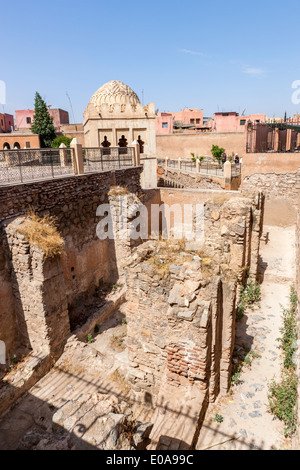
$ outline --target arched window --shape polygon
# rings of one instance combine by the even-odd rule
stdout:
[[[6,142],[3,144],[3,149],[5,150],[9,150],[10,148],[10,144]]]
[[[14,145],[14,149],[20,149],[21,148],[19,143],[17,142],[15,142]]]

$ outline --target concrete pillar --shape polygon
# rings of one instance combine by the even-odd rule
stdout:
[[[274,151],[277,152],[279,148],[279,130],[277,127],[274,132]]]
[[[63,143],[61,143],[59,147],[59,153],[60,161],[60,165],[63,167],[67,166],[67,148],[65,144]]]
[[[168,157],[166,157],[165,162],[165,168],[166,172],[168,169],[168,159],[169,161]]]
[[[232,171],[232,167],[230,162],[228,161],[226,161],[223,167],[224,169],[225,188],[225,190],[230,190],[231,188]]]
[[[70,148],[74,149],[73,150],[73,153],[72,158],[73,164],[74,174],[84,174],[83,155],[82,149],[82,145],[78,142],[76,138],[75,138],[71,141]]]
[[[178,170],[181,170],[181,159],[179,156],[178,161]]]
[[[200,163],[199,159],[196,159],[196,172],[199,173],[200,171]]]
[[[131,146],[134,150],[134,163],[133,161],[134,166],[140,166],[140,147],[139,143],[135,140],[134,140],[131,145],[130,148]]]
[[[292,138],[292,129],[287,129],[286,146],[286,151],[290,151],[291,150]]]

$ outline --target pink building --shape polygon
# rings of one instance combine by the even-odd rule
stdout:
[[[159,113],[157,114],[156,123],[156,134],[172,134],[173,132],[173,118],[172,113]]]
[[[8,114],[4,113],[5,114],[0,113],[0,133],[10,133],[8,132],[14,131],[14,119],[13,115]]]
[[[33,119],[35,112],[34,110],[15,110],[16,124],[16,129],[30,129],[33,122]],[[53,124],[57,131],[61,131],[60,130],[61,125],[69,124],[69,115],[67,111],[60,109],[53,109],[49,108],[49,113],[53,118]]]
[[[253,114],[246,116],[239,116],[239,114],[235,112],[219,112],[214,114],[213,118],[214,120],[213,130],[216,132],[240,132],[246,130],[246,125],[249,121],[253,123],[266,123],[266,114]]]
[[[178,129],[187,129],[200,130],[203,126],[203,110],[198,110],[198,108],[188,108],[174,113],[158,113],[156,121],[156,134],[172,134],[174,125]]]
[[[184,109],[179,112],[172,113],[174,122],[176,122],[180,123],[184,125],[193,125],[196,127],[202,127],[203,125],[203,110],[198,110],[198,108],[186,108],[188,109]]]

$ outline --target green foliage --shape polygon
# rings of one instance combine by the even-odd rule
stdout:
[[[204,156],[198,157],[200,156],[195,156],[195,154],[191,152],[192,160],[194,162],[196,162],[198,159],[201,163],[205,158]]]
[[[294,371],[285,371],[282,376],[280,383],[276,383],[274,379],[269,386],[269,392],[268,396],[269,402],[269,409],[271,413],[279,419],[284,422],[285,426],[284,432],[286,437],[291,436],[296,431],[297,419],[296,407],[297,403],[297,378]]]
[[[56,138],[52,141],[51,146],[53,148],[59,148],[62,143],[66,145],[66,147],[70,147],[70,144],[72,140],[73,139],[66,136],[62,135],[60,136],[56,136]]]
[[[93,338],[92,334],[88,334],[87,338],[87,342],[90,344],[92,344],[94,342],[94,338]]]
[[[244,315],[244,313],[247,307],[251,307],[261,299],[261,292],[260,285],[255,281],[250,281],[248,284],[241,289],[240,294],[239,300],[237,305],[236,318],[238,321],[242,319]]]
[[[278,340],[280,343],[284,356],[283,368],[280,381],[277,384],[274,379],[269,385],[269,393],[268,395],[270,412],[279,419],[284,422],[285,426],[284,432],[286,437],[290,436],[296,431],[297,419],[297,381],[296,366],[294,362],[294,354],[297,347],[297,321],[296,317],[297,295],[293,287],[291,288],[290,295],[290,307],[287,309],[283,309],[283,325],[280,331],[282,336]]]
[[[246,355],[243,362],[250,366],[252,365],[253,360],[257,358],[261,358],[261,355],[252,350],[250,350]]]
[[[125,318],[127,317],[123,318],[121,323],[123,324],[127,324],[127,319]]]
[[[220,164],[222,156],[222,155],[225,151],[225,149],[216,145],[212,145],[211,154],[212,152],[213,157],[217,159]]]
[[[31,131],[36,134],[40,135],[40,138],[41,148],[50,147],[52,142],[56,136],[55,129],[53,125],[53,119],[50,115],[48,111],[47,106],[45,102],[41,97],[37,91],[35,97],[35,114],[33,118],[33,123],[31,127]]]
[[[282,336],[278,340],[284,353],[284,367],[287,369],[295,369],[295,365],[293,359],[294,354],[297,348],[297,319],[296,314],[297,298],[297,294],[292,286],[290,293],[290,309],[283,309],[283,325],[280,331]]]
[[[216,414],[214,420],[215,422],[222,423],[224,420],[223,416],[217,413]]]
[[[242,364],[238,364],[235,369],[233,374],[231,378],[231,386],[234,386],[239,384],[240,383],[240,379],[242,367]]]

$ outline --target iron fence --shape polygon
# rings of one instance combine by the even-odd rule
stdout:
[[[90,148],[84,147],[83,152],[84,172],[104,171],[132,167],[134,166],[134,148],[130,147],[117,147],[103,148],[105,147],[97,148]]]
[[[207,175],[223,177],[224,175],[224,168],[217,163],[209,162],[200,162],[198,166],[199,170],[199,174],[207,174]],[[197,166],[196,161],[188,160],[181,160],[181,170],[189,172],[197,172]],[[167,167],[173,169],[179,170],[179,160],[171,159],[167,159]],[[241,171],[241,166],[236,164],[232,163],[232,176],[239,176]],[[165,159],[160,158],[157,161],[158,166],[165,168],[166,163]]]
[[[62,176],[73,174],[72,161],[72,155],[73,149],[67,148],[62,149],[28,149],[0,150],[0,185],[28,182],[45,179],[51,179]]]

